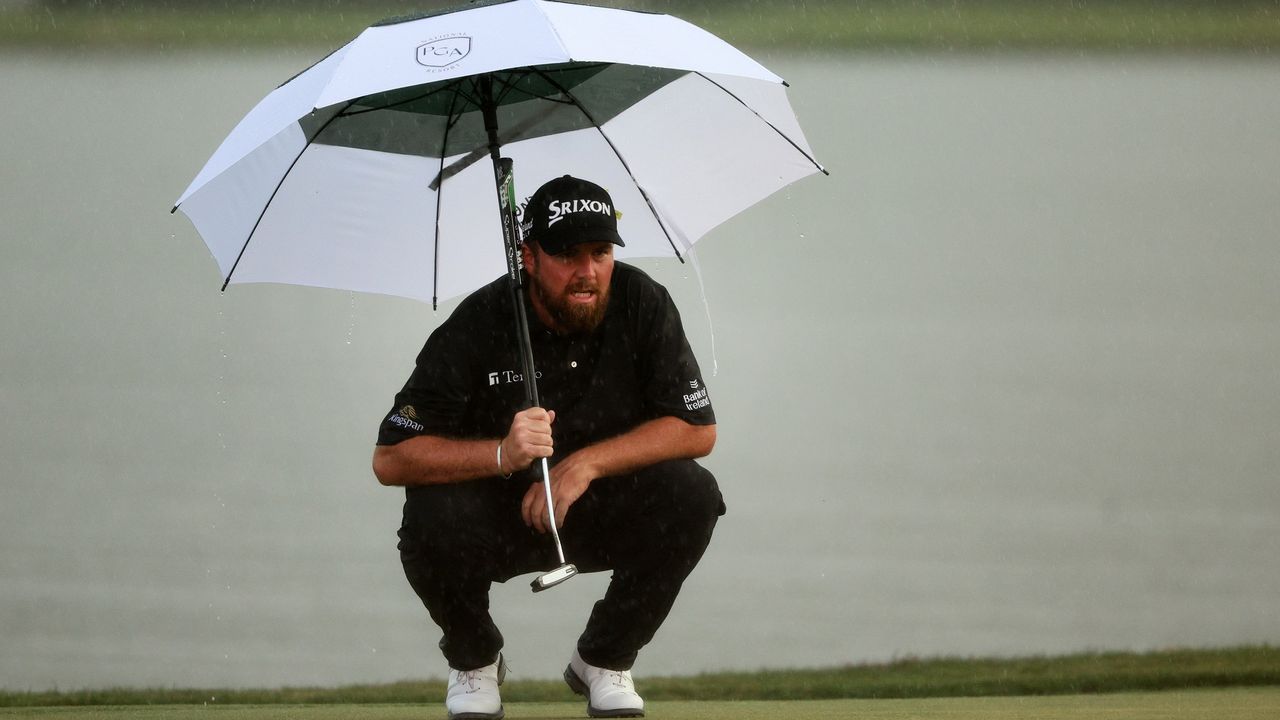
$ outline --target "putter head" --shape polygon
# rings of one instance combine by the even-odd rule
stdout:
[[[540,592],[563,582],[578,574],[578,569],[572,564],[566,563],[559,567],[540,575],[531,582],[532,592]]]

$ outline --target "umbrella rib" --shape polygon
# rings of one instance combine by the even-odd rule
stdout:
[[[438,188],[443,181],[461,172],[489,154],[488,147],[479,146],[446,167],[442,167],[435,179],[430,183],[430,187],[434,190]],[[514,141],[518,139],[527,131],[546,120],[549,114],[545,112],[540,115],[533,115],[505,130],[508,141]],[[458,90],[456,95],[463,97],[473,105],[479,106],[479,100]],[[553,100],[530,94],[530,98],[543,99],[565,105],[572,105],[572,101],[564,100]],[[527,91],[519,90],[519,92],[526,93]]]
[[[516,83],[517,77],[540,76],[551,82],[550,78],[545,74],[556,70],[548,70],[546,66],[530,66],[526,68],[517,68],[506,73],[504,77],[499,77],[497,73],[493,73],[492,78],[503,85],[503,91],[497,102],[501,105],[509,94],[514,93],[523,94],[526,98],[567,105],[575,105],[575,101],[571,99],[559,99],[538,94],[520,87]],[[579,63],[574,65],[575,69],[591,69],[608,67],[609,63]],[[553,83],[557,90],[563,91],[561,84]]]
[[[508,83],[505,86],[504,90],[498,99],[498,104],[502,104],[505,99],[512,93],[519,93],[528,99],[537,100],[565,105],[573,105],[573,101],[542,96]]]
[[[534,69],[540,76],[563,94],[587,119],[605,141],[619,161],[641,195],[655,220],[664,234],[677,258],[681,263],[685,262],[684,258],[645,189],[636,179],[629,165],[612,140],[605,132],[593,116],[571,92],[540,69]]]
[[[352,117],[371,112],[392,109],[428,98],[451,89],[454,90],[456,99],[457,87],[460,81],[452,81],[441,87],[432,89],[425,93],[390,104],[379,106],[366,108],[352,112],[343,112],[343,117]],[[349,108],[355,102],[347,104]]]
[[[343,113],[341,109],[327,120],[307,139],[302,148],[292,161],[275,186],[254,223],[253,227],[246,238],[238,255],[227,275],[222,286],[221,290],[225,292],[259,226],[279,191],[297,163],[316,138],[336,119]],[[345,107],[349,107],[356,101],[350,100]]]
[[[823,174],[828,176],[831,174],[821,164],[793,140],[774,125],[763,117],[753,108],[732,92],[719,83],[711,79],[701,72],[696,72],[697,75],[716,87],[747,109],[776,133],[790,144]]]
[[[461,93],[456,84],[446,120],[440,154],[440,165],[439,176],[442,180],[436,190],[436,212],[433,245],[433,287],[432,306],[434,312],[438,307],[439,252],[440,248],[440,215],[442,204],[444,163],[447,156],[447,145],[450,131],[461,115],[454,117],[454,111]]]

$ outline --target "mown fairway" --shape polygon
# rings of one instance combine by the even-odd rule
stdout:
[[[647,716],[652,720],[731,720],[825,718],[868,720],[901,720],[943,718],[950,720],[1067,720],[1101,718],[1123,718],[1127,720],[1262,720],[1280,717],[1280,687],[1089,695],[812,701],[701,702],[651,702]],[[160,718],[179,720],[436,720],[446,717],[441,703],[425,705],[279,705],[257,706],[217,705],[12,708],[0,711],[0,717],[36,717],[63,720],[99,720],[105,718]],[[508,703],[507,719],[554,720],[586,717],[582,703]]]

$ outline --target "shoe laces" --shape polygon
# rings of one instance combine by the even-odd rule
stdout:
[[[605,674],[607,674],[609,683],[617,688],[628,691],[634,691],[634,687],[633,682],[626,671],[621,671],[604,669]]]
[[[480,689],[479,681],[482,672],[488,668],[477,668],[469,671],[457,670],[453,670],[456,674],[456,679],[453,684],[457,686],[467,685],[466,693],[474,693]],[[496,684],[501,685],[504,679],[505,675],[509,672],[509,668],[501,656],[499,656],[497,671]]]
[[[456,685],[461,685],[465,684],[467,688],[466,692],[471,693],[476,692],[479,688],[479,681],[480,669],[466,671],[457,670],[457,676]]]

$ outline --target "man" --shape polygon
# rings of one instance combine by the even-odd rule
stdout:
[[[591,717],[640,717],[645,713],[629,672],[641,648],[649,642],[671,609],[682,583],[702,556],[724,506],[714,477],[693,460],[709,454],[716,440],[715,417],[699,370],[668,292],[641,271],[613,260],[613,247],[623,245],[612,200],[600,186],[567,176],[546,183],[531,197],[524,212],[525,243],[522,248],[530,331],[542,407],[526,407],[509,281],[505,276],[467,297],[426,342],[412,374],[380,428],[372,466],[382,484],[407,487],[399,547],[407,578],[443,634],[439,645],[451,669],[446,704],[451,719],[492,720],[504,716],[498,688],[505,673],[502,636],[488,613],[490,584],[558,565],[539,467],[541,458],[550,458],[555,520],[568,560],[585,572],[613,570],[610,588],[593,609],[563,676],[573,690],[586,696]]]

